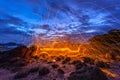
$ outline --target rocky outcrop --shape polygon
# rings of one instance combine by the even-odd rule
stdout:
[[[27,61],[30,57],[31,59],[32,51],[30,49],[25,46],[21,46],[17,47],[11,50],[2,52],[0,55],[0,66],[7,65],[19,66],[23,66],[27,64]]]
[[[120,30],[112,30],[107,33],[108,34],[94,36],[94,37],[89,40],[91,46],[96,52],[100,52],[98,53],[97,54],[101,53],[99,54],[104,54],[109,53],[110,55],[110,56],[108,55],[106,56],[112,58],[110,59],[115,59],[116,55],[120,55],[120,48],[119,50],[120,44]]]
[[[91,67],[85,66],[87,67],[84,67],[74,72],[72,72],[68,78],[68,80],[108,80],[104,73],[98,68],[96,67]]]

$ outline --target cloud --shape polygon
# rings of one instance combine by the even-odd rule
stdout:
[[[118,29],[120,28],[119,24],[120,26],[119,20],[120,22],[120,11],[119,13],[120,7],[120,0],[17,0],[17,2],[16,2],[13,0],[1,0],[0,5],[0,34],[12,34],[17,35],[15,34],[26,35],[39,35],[43,34],[47,36],[51,36],[59,34],[95,34],[93,35],[100,33],[102,34],[112,29]]]

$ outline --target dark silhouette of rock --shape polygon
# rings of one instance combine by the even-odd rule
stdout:
[[[62,59],[60,57],[56,57],[55,61],[56,60],[57,61],[61,61]]]
[[[15,48],[9,51],[10,55],[13,57],[23,57],[21,58],[26,57],[30,57],[31,53],[31,50],[25,46],[22,46]]]
[[[83,57],[82,59],[85,63],[94,64],[94,60],[88,57]]]
[[[81,62],[80,60],[75,60],[70,64],[73,64],[76,68],[76,70],[81,69],[83,67],[88,66],[86,64]]]
[[[44,67],[40,69],[39,72],[39,76],[44,76],[50,73],[50,70],[46,67]]]
[[[80,69],[75,72],[72,72],[68,78],[68,80],[108,80],[106,76],[99,68],[95,67],[85,67],[81,69]]]
[[[28,64],[26,60],[27,59],[21,59],[13,63],[11,63],[11,66],[18,67],[26,66]]]
[[[64,56],[61,55],[57,57],[56,58],[55,60],[57,61],[61,61],[64,60]]]
[[[82,68],[83,67],[87,66],[87,65],[83,63],[79,63],[75,65],[76,69],[77,70]]]
[[[28,61],[27,60],[31,58],[31,54],[32,54],[30,49],[25,46],[20,46],[18,47],[17,47],[11,50],[2,52],[2,54],[0,54],[0,62],[2,66],[12,66],[19,67],[22,66],[20,67],[27,65],[28,63]]]
[[[56,64],[52,64],[52,68],[58,68],[60,66]]]
[[[79,60],[74,60],[74,62],[73,60],[71,64],[75,65],[79,63],[81,63],[81,61]]]
[[[29,72],[29,73],[33,73],[39,71],[39,67],[34,67],[30,69]]]
[[[97,51],[101,54],[108,53],[110,53],[110,55],[112,51],[113,55],[112,53],[113,56],[115,54],[120,55],[120,48],[119,50],[120,44],[120,30],[113,30],[109,31],[107,34],[99,35],[95,36],[88,41],[90,41],[90,45]]]
[[[60,74],[64,74],[65,73],[62,69],[58,69],[58,73]]]
[[[29,73],[27,72],[29,71],[21,71],[23,72],[18,72],[14,77],[14,79],[19,79],[27,77]]]
[[[110,68],[109,64],[106,63],[101,61],[97,61],[96,64],[97,67],[104,68]]]
[[[70,62],[71,58],[70,57],[66,57],[65,60],[64,59],[62,63],[65,64],[69,62]]]

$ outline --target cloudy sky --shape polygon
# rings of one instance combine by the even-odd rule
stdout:
[[[103,34],[112,29],[120,29],[120,0],[0,0],[0,42],[15,41],[27,41],[32,36],[40,35],[46,37],[51,37],[55,35],[72,34],[86,34],[90,35]]]

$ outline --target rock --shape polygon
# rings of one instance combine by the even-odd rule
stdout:
[[[57,61],[61,61],[64,60],[64,56],[61,55],[57,57],[56,58],[55,60]]]
[[[59,66],[60,65],[54,64],[53,63],[52,68],[58,68]]]
[[[66,63],[70,62],[71,58],[70,57],[66,57],[64,61],[63,60],[62,64],[66,64]]]
[[[26,51],[29,49],[25,46],[21,46],[17,47],[9,51],[10,56],[13,57],[23,57],[21,58],[25,57],[26,53]]]
[[[83,68],[82,67],[88,66],[84,63],[83,64],[80,60],[76,60],[72,62],[73,66],[74,64],[76,68],[76,70]]]
[[[83,63],[79,63],[75,65],[76,69],[77,70],[82,68],[83,67],[87,66],[87,65]]]
[[[40,53],[39,58],[40,56],[40,59],[44,60],[48,60],[47,59],[49,55],[46,53]]]
[[[44,76],[50,73],[50,70],[48,68],[44,67],[40,69],[39,72],[39,76]]]
[[[4,51],[0,56],[0,64],[1,62],[0,66],[1,65],[5,67],[13,66],[16,67],[20,67],[24,66],[28,64],[27,60],[29,59],[27,58],[31,58],[31,54],[32,54],[30,49],[25,46],[20,46],[18,47],[17,47],[8,51]]]
[[[108,53],[106,53],[105,56],[105,58],[110,59],[113,57]]]
[[[39,67],[34,67],[30,69],[29,72],[29,73],[33,73],[39,71]]]
[[[65,73],[62,69],[58,69],[58,73],[60,74],[64,74]]]
[[[31,56],[31,51],[25,46],[20,46],[18,47],[8,51],[4,51],[1,56],[0,59],[1,64],[3,62],[8,62],[12,61],[12,59],[19,58],[17,57],[22,58],[26,58],[31,57],[30,54]],[[13,61],[14,61],[15,60],[13,60]]]
[[[19,60],[13,63],[11,63],[11,66],[18,67],[22,67],[27,65],[28,64],[26,60],[24,59],[20,59],[22,60]]]
[[[72,72],[68,78],[68,80],[108,80],[106,76],[99,68],[95,67],[83,67],[85,68],[75,71],[77,72]]]
[[[105,58],[110,59],[116,60],[116,58],[117,54],[115,53],[106,53]]]
[[[37,60],[40,58],[37,56],[33,56],[31,57]]]
[[[61,61],[61,58],[60,57],[56,57],[55,61],[56,60],[57,61]]]
[[[21,71],[23,72],[18,72],[14,77],[14,79],[18,79],[27,77],[29,73],[26,71]]]
[[[106,63],[101,61],[97,61],[96,64],[97,67],[104,68],[110,68],[109,64]]]
[[[94,60],[88,57],[84,57],[82,58],[85,63],[94,64]]]
[[[73,60],[71,64],[75,65],[79,63],[81,63],[81,61],[79,60],[74,60],[74,62]]]

